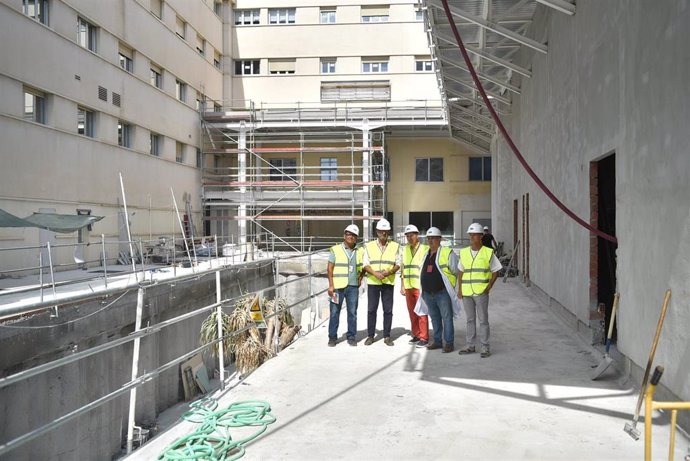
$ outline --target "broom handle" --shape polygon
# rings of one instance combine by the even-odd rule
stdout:
[[[661,312],[658,322],[655,335],[649,357],[639,394],[634,420],[635,424],[639,418],[639,414],[646,390],[648,380],[652,364],[658,343],[667,308],[670,300],[671,290],[668,289],[665,294]]]
[[[608,355],[612,340],[611,342],[614,325],[617,309],[619,303],[620,295],[619,293],[615,293],[613,303],[611,316],[609,328],[607,338],[605,352]]]

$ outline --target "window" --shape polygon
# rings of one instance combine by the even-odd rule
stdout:
[[[88,49],[93,52],[97,52],[97,28],[93,25],[82,18],[80,16],[78,19],[78,44],[83,47]]]
[[[159,156],[160,154],[160,135],[159,135],[155,133],[151,133],[150,136],[150,154],[155,156]]]
[[[197,34],[196,44],[196,48],[199,54],[204,55],[205,55],[206,42],[204,38]]]
[[[270,169],[269,177],[271,181],[280,181],[289,180],[284,176],[292,176],[296,175],[296,159],[270,159],[269,162],[272,166]]]
[[[204,110],[205,106],[205,102],[204,104],[205,99],[203,95],[199,92],[197,90],[196,94],[195,103],[195,108],[198,112],[200,110]]]
[[[321,181],[337,181],[337,158],[320,158],[321,176]]]
[[[421,236],[432,226],[439,228],[442,234],[448,236],[452,236],[454,233],[453,216],[453,212],[440,211],[438,212],[409,212],[409,223],[417,226],[420,231]]]
[[[120,67],[130,73],[134,72],[133,71],[133,54],[132,50],[126,47],[121,44],[119,48],[119,63]]]
[[[180,142],[176,142],[176,162],[179,163],[184,163],[184,145]]]
[[[418,21],[423,21],[424,19],[424,11],[419,9],[415,11],[415,20]]]
[[[491,181],[491,157],[469,157],[469,181]]]
[[[150,81],[151,85],[156,86],[154,87],[161,88],[162,86],[162,69],[152,64],[150,70]]]
[[[374,22],[387,22],[389,18],[389,6],[361,6],[361,21],[365,23]]]
[[[163,1],[161,0],[151,0],[150,6],[150,10],[157,18],[162,19],[162,7]]]
[[[321,82],[321,101],[390,101],[391,95],[390,86],[390,82],[386,81],[352,81],[348,82]]]
[[[221,55],[218,51],[214,49],[214,58],[213,63],[216,68],[219,69],[221,68]]]
[[[328,74],[335,73],[336,71],[336,59],[334,58],[325,58],[321,60],[321,73],[324,74]]]
[[[176,15],[176,20],[175,31],[176,33],[180,38],[185,39],[186,37],[186,24],[184,20],[180,17]]]
[[[94,121],[93,112],[81,107],[78,107],[77,120],[77,132],[78,134],[90,137],[94,137]]]
[[[235,60],[235,75],[258,75],[260,72],[260,60]]]
[[[362,73],[383,73],[388,72],[388,58],[368,58],[367,60],[363,60],[362,65]]]
[[[214,4],[214,12],[217,16],[221,16],[222,10],[222,2],[220,1],[215,1]]]
[[[260,9],[248,9],[246,10],[234,10],[234,25],[256,25],[260,24]]]
[[[269,59],[268,66],[269,74],[275,75],[278,74],[295,74],[295,59]]]
[[[296,8],[281,8],[279,9],[269,9],[269,24],[294,24],[295,20]]]
[[[433,62],[430,57],[417,57],[415,61],[415,72],[432,72],[434,69]]]
[[[336,22],[336,8],[335,7],[331,8],[321,8],[320,13],[320,23],[325,24],[331,24]]]
[[[131,148],[132,144],[132,126],[127,123],[122,121],[118,121],[118,145],[127,148]]]
[[[416,158],[415,181],[422,182],[443,182],[443,158]]]
[[[203,167],[203,156],[202,152],[200,148],[197,148],[196,151],[196,168],[202,169],[201,168]]]
[[[45,124],[45,94],[36,90],[24,88],[24,112],[23,119],[43,124]]]
[[[179,80],[176,80],[176,95],[177,99],[183,102],[187,101],[186,100],[186,93],[187,85]]]
[[[49,15],[48,0],[23,0],[23,14],[45,25],[49,25],[48,17]]]

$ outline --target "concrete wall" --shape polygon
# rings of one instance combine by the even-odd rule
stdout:
[[[132,341],[124,345],[59,368],[2,389],[0,393],[0,441],[5,442],[49,422],[83,405],[119,388],[131,379]],[[0,328],[0,368],[5,376],[126,336],[134,330],[137,290],[130,290],[119,300],[114,296],[101,302],[97,300],[60,309],[58,318],[52,320],[47,312],[11,325],[29,327],[57,325],[53,327],[29,329]],[[11,452],[5,459],[109,459],[119,453],[122,440],[126,436],[129,394],[118,398],[82,416]],[[146,289],[142,325],[153,325],[215,302],[215,277],[212,273],[195,280],[155,286]],[[179,322],[141,340],[140,374],[154,369],[199,346],[199,332],[201,324],[208,314],[201,314],[183,322]],[[159,413],[184,399],[179,366],[174,366],[150,382],[138,388],[136,418],[137,424],[152,425]],[[273,286],[273,265],[263,260],[241,268],[226,269],[220,274],[224,299]],[[205,354],[207,366],[212,373],[216,363]],[[115,303],[105,309],[103,303]]]
[[[537,40],[548,41],[547,56],[523,50],[518,63],[532,67],[533,78],[522,80],[522,95],[515,99],[507,127],[534,170],[563,202],[586,221],[590,221],[589,164],[615,151],[616,161],[617,280],[622,302],[618,319],[618,349],[633,362],[633,371],[645,366],[665,289],[672,288],[673,296],[654,363],[667,367],[662,382],[681,399],[690,401],[690,345],[688,300],[690,271],[690,208],[687,201],[690,196],[690,132],[686,127],[690,116],[690,92],[685,77],[690,69],[688,57],[690,6],[686,1],[664,3],[627,1],[619,2],[578,1],[576,14],[570,17],[538,5],[531,33]],[[589,321],[589,234],[556,208],[525,174],[502,140],[492,146],[497,181],[493,181],[495,234],[497,238],[512,242],[512,201],[525,193],[530,193],[530,279],[586,326]]]

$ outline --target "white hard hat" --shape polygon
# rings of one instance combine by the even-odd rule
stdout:
[[[484,226],[483,229],[485,230],[489,230],[489,227],[488,226]]]
[[[411,225],[407,225],[404,230],[404,234],[413,233],[419,233],[419,232],[418,228],[414,225],[410,224]]]
[[[480,223],[472,223],[468,228],[467,233],[470,234],[476,233],[481,234],[483,233],[483,229]]]
[[[359,230],[358,226],[354,224],[351,224],[346,227],[344,232],[349,232],[354,234],[357,236],[359,236]]]
[[[431,227],[427,230],[426,235],[426,237],[430,237],[434,236],[435,237],[441,237],[442,235],[440,229],[439,229],[436,227]]]
[[[390,231],[391,227],[389,221],[385,219],[381,219],[377,224],[376,226],[376,230]]]

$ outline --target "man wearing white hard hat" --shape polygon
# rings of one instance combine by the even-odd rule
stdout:
[[[488,226],[484,226],[483,228],[483,232],[484,232],[481,238],[482,245],[494,250],[495,251],[498,247],[498,245],[494,237],[490,232],[490,230]]]
[[[359,235],[359,229],[357,225],[351,224],[345,228],[343,242],[330,248],[327,271],[329,284],[328,293],[330,303],[329,336],[328,347],[334,347],[337,342],[337,333],[342,305],[344,299],[347,305],[347,341],[350,346],[356,346],[357,313],[359,289],[363,275],[363,248],[356,248],[357,239]]]
[[[451,248],[441,246],[442,235],[440,230],[434,226],[427,230],[426,236],[429,249],[422,266],[420,280],[421,294],[414,311],[419,315],[428,315],[431,319],[434,333],[433,342],[427,345],[427,350],[442,349],[443,354],[454,351],[454,323],[453,318],[460,315],[460,303],[456,293],[458,262],[458,257]]]
[[[402,264],[401,269],[401,294],[405,296],[411,323],[411,330],[412,338],[409,343],[421,347],[425,347],[428,343],[429,336],[428,323],[428,316],[424,315],[418,315],[413,311],[419,298],[421,286],[420,281],[421,268],[425,257],[429,249],[428,245],[422,244],[419,240],[419,229],[414,225],[410,224],[404,228],[404,233],[408,243],[403,247],[401,259]]]
[[[383,330],[384,344],[391,346],[395,345],[390,337],[392,323],[395,274],[400,267],[399,243],[388,240],[391,229],[390,223],[385,219],[381,219],[376,226],[377,239],[369,242],[365,245],[364,260],[364,270],[367,274],[368,315],[367,328],[368,337],[365,342],[367,346],[373,344],[377,317],[378,304],[380,298],[383,309]]]
[[[466,339],[465,346],[460,349],[459,355],[475,353],[476,325],[476,319],[479,318],[479,331],[481,350],[481,357],[485,358],[491,355],[489,340],[490,332],[488,313],[489,293],[495,282],[502,265],[494,253],[493,249],[482,245],[483,228],[479,223],[472,223],[467,230],[470,238],[470,246],[461,249],[460,256],[459,277],[461,281],[458,295],[462,300],[467,318]]]

